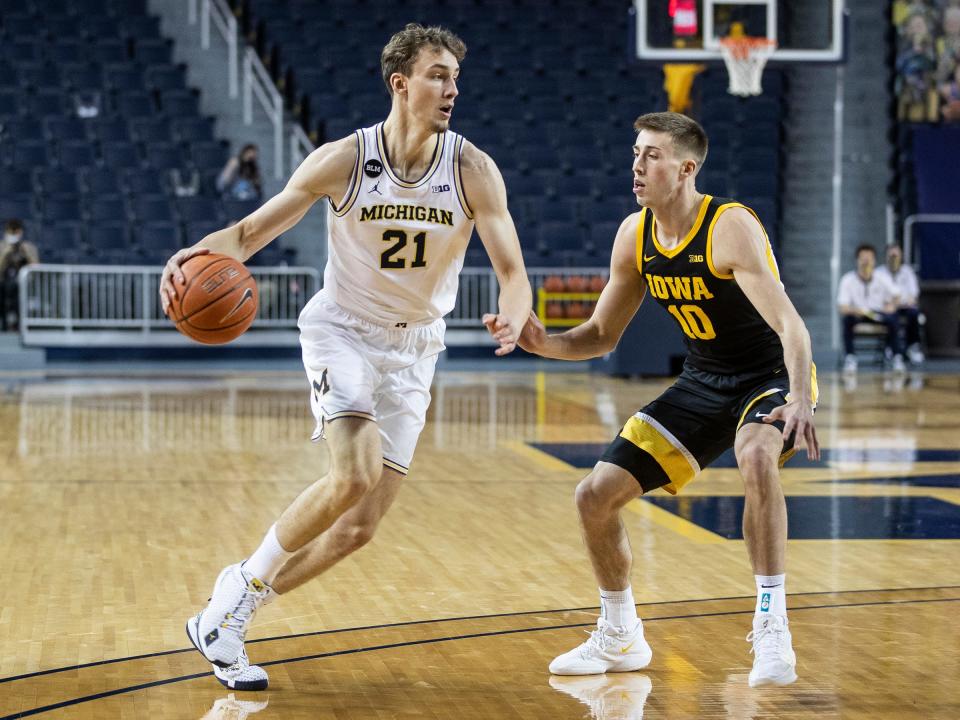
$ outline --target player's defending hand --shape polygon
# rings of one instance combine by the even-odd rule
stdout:
[[[807,402],[801,402],[797,400],[792,400],[786,404],[775,408],[762,420],[766,423],[780,421],[784,422],[783,436],[785,441],[794,435],[794,447],[798,449],[806,448],[808,460],[820,460],[820,449],[814,424],[812,406]]]
[[[173,282],[174,276],[182,285],[184,281],[180,268],[182,264],[192,257],[210,253],[209,248],[193,246],[179,250],[168,260],[163,269],[159,287],[159,292],[163,311],[166,313],[173,299],[177,299],[177,293]]]
[[[514,326],[506,315],[488,313],[483,315],[482,320],[483,323],[495,341],[499,342],[499,347],[495,352],[496,355],[501,356],[508,354],[516,348],[519,334],[519,329]]]
[[[531,310],[530,315],[520,334],[517,344],[529,353],[540,354],[540,350],[547,339],[547,329],[540,320],[536,313]]]

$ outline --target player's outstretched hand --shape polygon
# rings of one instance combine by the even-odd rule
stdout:
[[[808,460],[820,460],[820,448],[813,419],[813,411],[809,403],[792,400],[786,404],[775,408],[762,420],[766,423],[772,423],[778,421],[784,422],[783,436],[785,441],[794,435],[794,447],[798,449],[806,449]]]
[[[530,315],[521,332],[518,341],[518,345],[524,350],[531,353],[538,354],[541,347],[546,340],[547,336],[545,327],[535,312],[531,311]]]
[[[181,273],[180,266],[189,259],[198,255],[209,254],[210,250],[205,247],[194,247],[178,250],[165,264],[160,281],[159,292],[163,311],[166,314],[172,301],[178,297],[173,281],[174,277],[182,284],[184,279]]]
[[[508,354],[516,348],[519,331],[504,314],[496,314],[488,313],[483,315],[482,320],[483,323],[495,341],[499,343],[499,347],[495,352],[496,355],[501,356]]]

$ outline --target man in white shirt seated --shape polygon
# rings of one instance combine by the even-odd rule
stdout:
[[[841,278],[838,291],[837,304],[843,319],[844,351],[844,372],[854,372],[857,368],[857,359],[854,353],[854,326],[861,323],[871,323],[886,326],[887,332],[886,343],[893,356],[892,366],[895,371],[904,371],[903,349],[899,331],[899,322],[896,312],[898,297],[897,289],[890,280],[874,272],[876,264],[876,249],[871,245],[860,245],[856,251],[856,270],[849,271]]]
[[[899,245],[888,245],[886,253],[886,265],[876,268],[876,275],[888,279],[897,288],[898,300],[897,315],[906,332],[906,354],[911,363],[920,365],[924,360],[924,355],[920,346],[919,327],[920,312],[918,306],[919,286],[916,274],[911,266],[903,263],[903,254]]]

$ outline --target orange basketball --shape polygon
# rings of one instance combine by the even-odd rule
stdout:
[[[208,344],[221,344],[229,342],[243,333],[252,323],[256,315],[258,300],[257,286],[249,271],[241,262],[224,255],[212,253],[192,257],[180,266],[185,281],[182,285],[175,277],[173,281],[178,295],[171,303],[167,313],[180,332],[201,343]]]
[[[577,275],[573,275],[566,278],[565,286],[566,292],[581,293],[586,291],[588,287],[588,281],[585,277]]]

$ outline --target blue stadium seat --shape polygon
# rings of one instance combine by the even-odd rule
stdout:
[[[48,60],[59,65],[66,63],[79,62],[83,60],[87,57],[87,45],[74,38],[64,38],[60,37],[54,42],[46,43],[44,54]]]
[[[160,22],[158,17],[150,15],[125,15],[119,17],[120,32],[123,36],[135,40],[138,44],[147,39],[159,38]]]
[[[125,61],[116,63],[110,63],[102,65],[102,82],[103,86],[116,92],[142,92],[144,88],[144,79],[142,70],[138,65]]]
[[[146,65],[170,63],[172,59],[172,41],[165,39],[161,39],[146,38],[136,40],[135,45],[135,56],[138,61]]]
[[[40,117],[50,115],[63,116],[67,106],[64,95],[61,90],[58,88],[54,90],[41,90],[29,97],[29,103],[30,111],[35,115]]]
[[[184,246],[182,231],[177,224],[170,222],[147,222],[141,224],[133,230],[134,242],[140,249],[163,253],[167,259],[177,250]]]
[[[49,144],[44,141],[20,141],[13,147],[11,164],[15,167],[22,168],[35,168],[49,164],[51,159],[51,154],[49,151]],[[9,146],[3,151],[5,152],[9,151]]]
[[[154,171],[149,171],[145,172],[139,169],[132,168],[123,171],[124,185],[128,192],[134,195],[159,195],[164,194],[165,190],[158,173]]]
[[[77,174],[72,168],[66,169],[41,168],[36,171],[35,178],[38,188],[45,196],[65,195],[76,196],[80,191],[80,185]]]
[[[197,116],[195,117],[182,117],[174,118],[173,123],[173,133],[179,141],[191,143],[214,140],[214,132],[215,118],[207,116]]]
[[[189,222],[185,225],[186,229],[185,241],[187,245],[192,245],[204,238],[204,237],[225,227],[224,223],[205,220],[206,221]]]
[[[185,88],[186,82],[186,67],[182,65],[161,64],[148,66],[143,74],[148,88],[157,91],[162,91],[180,89]]]
[[[226,143],[219,141],[199,141],[190,144],[190,156],[195,167],[200,168],[221,168],[226,162],[229,156],[229,148]]]
[[[39,239],[39,245],[42,249],[42,261],[47,262],[52,260],[57,261],[62,255],[64,251],[75,249],[80,247],[82,241],[81,222],[60,222],[58,223],[45,223],[40,230]]]
[[[115,37],[119,34],[118,23],[115,17],[107,15],[91,15],[84,13],[78,13],[83,15],[84,21],[80,29],[82,35],[90,40],[98,40],[102,38],[111,38]]]
[[[217,200],[205,197],[196,196],[177,198],[177,204],[181,220],[186,223],[215,222],[219,225],[224,220],[221,203]]]
[[[103,37],[95,40],[89,49],[91,59],[104,64],[115,63],[123,63],[129,60],[126,43],[124,41],[107,37]]]
[[[64,167],[74,169],[78,169],[95,165],[97,161],[93,146],[89,141],[84,140],[80,141],[71,141],[61,142],[59,148],[59,164]]]
[[[102,116],[89,121],[95,137],[103,144],[120,142],[125,143],[131,141],[131,135],[128,122],[126,118],[122,116]]]
[[[255,200],[251,201],[224,200],[223,203],[224,216],[228,222],[238,221],[255,211],[260,205],[260,201]]]
[[[3,126],[3,132],[6,137],[10,138],[14,138],[18,141],[39,141],[44,140],[44,135],[42,123],[36,117],[28,116],[19,116],[10,119],[5,122]]]
[[[142,161],[136,147],[133,143],[117,142],[104,144],[101,149],[105,166],[115,169],[138,168],[142,166]]]
[[[170,120],[165,116],[136,117],[130,120],[130,129],[133,136],[136,140],[144,144],[155,143],[171,143],[173,136]]]
[[[132,201],[131,206],[134,215],[140,223],[167,222],[173,222],[175,216],[173,208],[170,201],[165,195],[149,195],[137,197]]]
[[[82,218],[80,204],[77,198],[73,197],[47,197],[44,203],[43,218],[48,222],[79,222]]]
[[[91,224],[87,231],[89,245],[99,252],[106,252],[116,250],[127,250],[130,246],[128,228],[127,223],[103,223],[101,224]]]
[[[32,195],[5,195],[0,197],[0,218],[10,218],[33,219],[38,216],[37,208]]]
[[[177,89],[175,90],[168,90],[161,93],[161,107],[164,112],[172,116],[184,116],[197,115],[199,112],[199,99],[195,92],[190,90]]]
[[[116,170],[112,168],[88,168],[83,171],[82,176],[88,193],[97,196],[105,196],[119,194],[121,189]]]
[[[90,220],[97,223],[118,222],[126,222],[127,218],[127,214],[125,204],[122,198],[117,194],[110,195],[105,194],[92,197],[88,205]]]
[[[74,141],[87,140],[87,123],[76,118],[68,117],[48,116],[43,118],[43,128],[46,139],[56,141]]]
[[[34,189],[34,184],[32,175],[30,169],[24,168],[22,169],[3,169],[0,173],[0,197],[15,195],[29,195],[33,193]]]
[[[145,144],[146,150],[147,162],[155,169],[165,171],[174,168],[178,168],[184,165],[183,158],[184,156],[182,148],[178,144],[163,142],[154,142]]]
[[[124,91],[116,95],[114,99],[114,106],[119,113],[129,118],[138,117],[146,117],[153,116],[156,112],[156,107],[149,93],[141,90]]]
[[[61,84],[61,75],[58,66],[51,63],[41,62],[32,62],[28,63],[19,63],[17,74],[20,85],[28,89],[42,89],[59,88]]]

